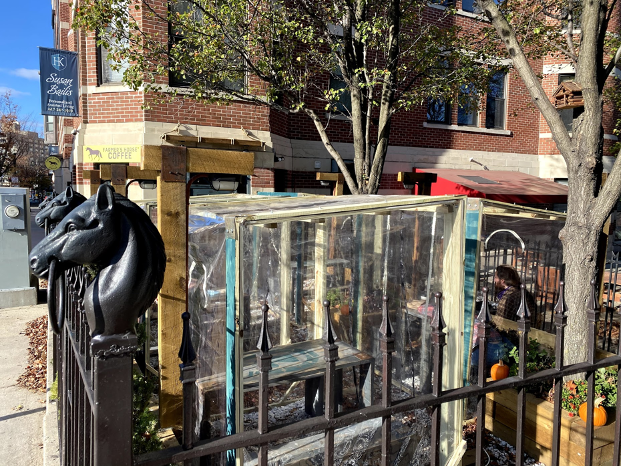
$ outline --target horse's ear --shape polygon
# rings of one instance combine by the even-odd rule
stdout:
[[[65,193],[67,198],[68,198],[72,197],[74,192],[71,186],[68,186],[66,189],[66,193]]]
[[[98,210],[111,210],[115,203],[114,191],[111,186],[106,184],[102,184],[98,189],[96,196],[96,205]]]

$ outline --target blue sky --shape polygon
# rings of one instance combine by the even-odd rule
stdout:
[[[42,132],[43,124],[43,118],[40,114],[39,69],[38,46],[53,47],[53,31],[51,27],[51,0],[26,0],[14,1],[2,1],[4,12],[0,17],[0,30],[2,34],[0,41],[0,93],[4,94],[6,90],[11,90],[13,102],[21,107],[20,115],[25,118],[30,114],[30,119],[34,125],[32,130]]]

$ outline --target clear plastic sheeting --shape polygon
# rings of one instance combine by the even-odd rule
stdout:
[[[379,403],[382,387],[382,356],[379,343],[384,295],[388,297],[388,313],[395,332],[392,385],[395,400],[431,392],[432,354],[430,336],[435,292],[445,293],[444,316],[453,328],[448,354],[462,354],[459,332],[462,327],[462,223],[464,198],[431,198],[407,196],[356,196],[285,198],[253,196],[190,206],[188,258],[188,299],[197,358],[197,434],[204,439],[257,428],[258,376],[255,356],[263,319],[262,303],[268,304],[268,334],[272,344],[269,398],[269,426],[287,424],[311,416],[323,415],[325,362],[322,338],[327,316],[332,322],[339,344],[335,393],[336,411],[343,412]],[[341,458],[334,464],[361,464],[373,457],[380,433],[380,418],[335,431],[335,452]],[[288,449],[306,458],[307,464],[321,464],[322,443],[307,437],[270,446],[271,464],[284,464]],[[460,358],[445,357],[448,364],[455,360],[456,368],[447,370],[444,388],[461,386]],[[245,449],[244,464],[256,464],[257,450]],[[446,416],[446,431],[460,429],[460,420]],[[396,432],[409,431],[396,419]],[[328,315],[322,302],[329,301]]]

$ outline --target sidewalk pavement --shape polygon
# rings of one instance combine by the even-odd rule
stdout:
[[[55,466],[59,465],[58,440],[56,436],[56,404],[48,402],[49,393],[33,392],[17,385],[17,379],[23,373],[28,362],[28,337],[24,334],[26,323],[47,313],[47,305],[40,305],[0,309],[0,435],[3,439],[0,445],[0,464],[15,466]],[[48,368],[51,348],[48,343]]]

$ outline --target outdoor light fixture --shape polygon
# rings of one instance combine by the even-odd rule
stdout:
[[[469,162],[474,163],[482,167],[483,167],[484,170],[489,171],[489,168],[481,163],[477,161],[473,158],[469,158]]]
[[[126,190],[132,183],[137,182],[139,185],[141,189],[156,189],[157,185],[157,184],[156,180],[140,179],[131,179],[133,180],[129,180],[126,184]]]
[[[236,191],[240,182],[236,179],[232,178],[221,178],[217,179],[212,179],[212,188],[217,191]]]
[[[276,156],[275,154],[274,161],[275,162],[281,162],[285,160],[285,157],[283,156]]]
[[[321,180],[320,183],[321,186],[330,186],[330,182],[329,181]]]

